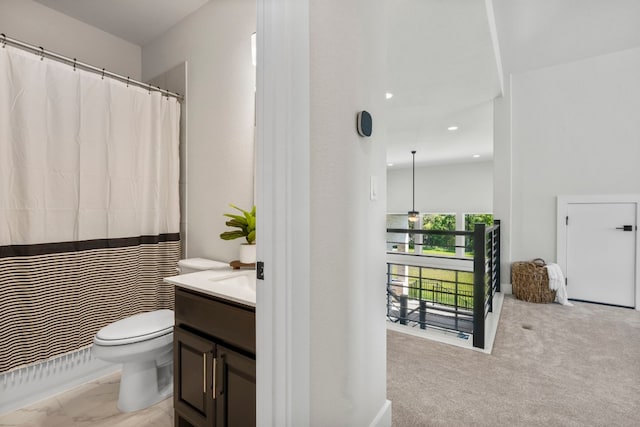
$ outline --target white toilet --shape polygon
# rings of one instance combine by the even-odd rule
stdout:
[[[171,396],[173,391],[173,363],[172,358],[174,315],[174,311],[166,309],[137,314],[110,324],[99,330],[94,338],[92,350],[94,356],[99,359],[110,362],[123,364],[117,408],[123,412],[129,412],[143,409]]]
[[[92,350],[94,357],[109,362],[123,364],[117,408],[124,413],[143,409],[171,396],[173,392],[173,339],[174,311],[164,309],[134,315],[110,324],[99,330],[94,338]],[[193,258],[178,261],[178,270],[181,275],[205,270],[232,270],[228,263],[199,258]]]

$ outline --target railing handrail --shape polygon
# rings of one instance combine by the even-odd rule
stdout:
[[[440,259],[443,258],[452,260],[465,261],[472,262],[473,258],[469,256],[462,257],[458,257],[451,255],[447,255],[445,256],[437,254],[431,254],[427,253],[423,254],[407,252],[401,252],[391,251],[387,250],[386,253],[390,255],[405,257],[409,257],[432,258],[436,258]],[[451,270],[455,270],[455,268],[450,268]],[[410,264],[404,264],[407,265],[412,265]]]
[[[386,228],[388,233],[398,233],[417,234],[421,234],[428,235],[426,234],[439,235],[472,236],[474,231],[452,230],[435,230],[413,229]]]
[[[494,220],[493,224],[474,223],[474,231],[444,230],[431,230],[388,228],[387,233],[401,233],[427,235],[472,236],[473,258],[456,258],[464,261],[468,260],[473,263],[473,283],[463,283],[473,286],[473,317],[473,347],[484,348],[485,344],[485,323],[487,314],[493,311],[493,298],[495,293],[500,291],[500,220]],[[461,312],[458,302],[457,296],[461,295],[458,287],[459,281],[456,275],[456,287],[455,292],[448,290],[422,289],[422,280],[427,278],[422,276],[422,269],[419,276],[406,276],[408,281],[411,278],[421,280],[421,286],[410,289],[420,289],[419,307],[413,308],[410,313],[406,303],[408,295],[397,295],[388,287],[392,284],[388,281],[387,286],[390,293],[389,297],[396,301],[400,300],[400,314],[399,319],[401,324],[407,324],[407,315],[419,311],[421,329],[425,326],[427,308],[426,303],[439,304],[438,310],[449,312],[455,314],[457,327],[457,319]],[[441,294],[454,295],[455,310],[447,309],[448,304],[442,304],[436,300],[422,299],[422,291]],[[388,254],[403,255],[422,258],[426,257],[451,259],[451,257],[441,257],[434,255],[387,251]],[[388,259],[387,263],[388,275],[392,264],[412,266],[407,262],[399,264]],[[441,270],[448,270],[443,266],[432,267]],[[420,268],[433,268],[423,265],[413,265]],[[463,271],[456,268],[451,269],[457,271]],[[445,279],[439,282],[450,282]]]
[[[461,230],[436,230],[414,229],[391,228],[387,228],[387,233],[403,233],[407,234],[440,235],[467,236],[473,236],[475,231]],[[485,225],[485,229],[484,233],[487,234],[496,230],[499,226],[499,220],[498,222],[490,226],[490,227],[483,223],[474,223],[474,225],[479,224]]]

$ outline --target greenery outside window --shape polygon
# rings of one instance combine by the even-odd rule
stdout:
[[[493,224],[493,215],[488,213],[480,213],[476,214],[465,214],[465,231],[473,231],[475,227],[473,226],[477,223],[484,223],[487,227],[491,227]],[[465,256],[473,257],[473,239],[469,236],[465,236]]]
[[[434,255],[454,256],[456,251],[455,235],[428,235],[423,243],[423,254]],[[456,214],[424,214],[422,220],[423,229],[428,230],[435,230],[456,231]]]

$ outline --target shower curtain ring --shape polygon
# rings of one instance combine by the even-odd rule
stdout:
[[[2,48],[5,48],[6,46],[6,35],[4,33],[0,33],[0,34],[2,37]]]
[[[152,86],[150,85],[148,85],[148,94],[150,95],[151,94],[151,90]]]
[[[105,72],[105,68],[103,68],[102,71],[102,75],[101,79],[104,80]]]
[[[40,54],[40,60],[43,61],[44,59],[44,48],[41,46],[39,47],[41,51]]]
[[[74,58],[73,69],[75,72],[76,70],[76,58]]]
[[[127,87],[129,87],[129,82],[130,78],[128,75],[127,80]]]

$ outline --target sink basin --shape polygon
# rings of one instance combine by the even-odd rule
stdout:
[[[211,291],[228,299],[244,302],[253,302],[255,305],[256,295],[256,282],[255,271],[234,274],[221,277],[213,277],[209,279],[211,286]]]
[[[208,280],[216,283],[221,286],[226,287],[231,287],[248,291],[255,293],[256,291],[256,283],[255,272],[250,273],[233,275],[232,276],[218,277],[214,277]]]
[[[236,271],[208,271],[203,271],[170,277],[163,279],[167,282],[177,286],[229,300],[250,306],[255,307],[256,301],[256,272],[252,270]]]

